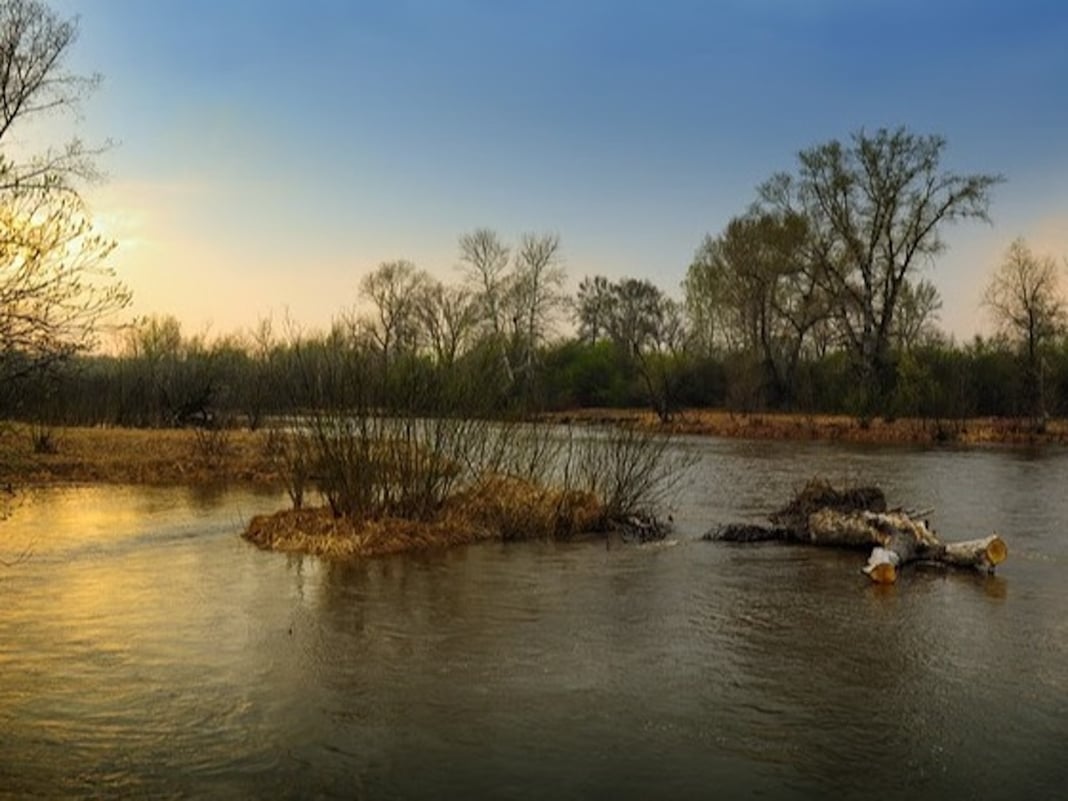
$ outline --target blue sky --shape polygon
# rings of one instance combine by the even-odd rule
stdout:
[[[79,15],[81,33],[69,66],[105,76],[78,124],[53,120],[57,132],[118,141],[102,162],[110,181],[86,192],[102,227],[121,243],[114,264],[135,292],[135,314],[175,313],[191,330],[233,331],[273,312],[315,328],[356,302],[359,278],[385,259],[408,258],[444,279],[455,280],[456,238],[475,227],[492,227],[508,240],[525,231],[558,231],[573,285],[585,274],[647,277],[674,294],[701,239],[747,208],[756,186],[776,171],[795,167],[797,150],[865,128],[899,127],[947,136],[946,168],[1003,174],[1007,179],[994,193],[993,226],[969,222],[946,232],[950,248],[929,273],[945,294],[944,326],[962,338],[982,329],[981,288],[1010,240],[1023,234],[1040,252],[1068,256],[1068,5],[1042,1],[832,0],[622,1],[360,0],[54,0],[58,12]]]

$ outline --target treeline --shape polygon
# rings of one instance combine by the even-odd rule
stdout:
[[[868,398],[857,382],[855,366],[843,348],[801,355],[785,388],[770,377],[770,369],[758,353],[742,349],[703,352],[680,332],[677,347],[653,325],[659,318],[612,311],[604,317],[608,333],[588,331],[527,347],[513,333],[499,337],[484,320],[445,354],[428,345],[428,330],[420,326],[387,334],[378,308],[362,316],[341,318],[328,333],[304,333],[264,320],[253,332],[214,338],[184,334],[178,321],[170,317],[142,319],[125,333],[126,345],[118,355],[80,357],[21,382],[8,382],[0,393],[1,415],[49,424],[144,426],[262,426],[268,418],[291,415],[340,402],[342,385],[349,403],[355,392],[363,407],[433,415],[520,416],[534,412],[596,407],[652,407],[666,419],[685,407],[714,407],[749,413],[769,410],[860,415]],[[885,416],[954,420],[975,416],[1031,417],[1034,405],[1031,369],[1023,345],[1004,336],[956,345],[931,330],[922,340],[893,351],[896,382],[882,410]],[[1047,414],[1068,415],[1068,339],[1061,337],[1044,345],[1041,364],[1041,389]],[[671,303],[648,282],[633,280],[604,284],[628,298],[644,292],[662,307]],[[629,324],[648,331],[649,340],[619,329]],[[582,292],[570,305],[581,310]]]
[[[1068,414],[1068,322],[1057,262],[1017,239],[988,283],[983,305],[999,328],[997,336],[957,345],[936,327],[941,303],[936,287],[919,272],[943,250],[939,231],[949,222],[986,217],[995,175],[960,175],[939,169],[945,140],[901,130],[854,134],[848,143],[834,141],[800,152],[797,172],[775,175],[759,188],[752,206],[698,246],[677,299],[648,279],[587,276],[568,294],[559,236],[527,233],[510,243],[486,228],[459,237],[457,280],[445,283],[408,261],[385,262],[359,281],[357,309],[339,314],[329,332],[308,332],[291,323],[264,320],[252,331],[212,339],[183,332],[177,319],[145,318],[126,328],[116,355],[89,355],[83,343],[31,346],[5,336],[0,354],[0,414],[57,423],[99,423],[140,426],[244,424],[256,429],[266,418],[355,404],[364,411],[442,416],[499,417],[573,408],[650,406],[665,421],[686,407],[845,413],[868,419],[874,416],[955,419],[978,415],[1024,417],[1040,428],[1050,414]],[[12,321],[38,316],[39,330],[48,332],[64,304],[8,307]]]

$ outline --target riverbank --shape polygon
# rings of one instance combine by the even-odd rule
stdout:
[[[282,487],[284,480],[278,460],[272,455],[271,438],[267,431],[226,430],[91,428],[67,427],[41,428],[19,423],[0,423],[0,485],[79,483],[177,484],[244,483]],[[1051,420],[1043,433],[1034,433],[1026,420],[991,418],[945,421],[902,419],[889,422],[877,418],[866,426],[849,416],[758,413],[746,414],[714,410],[685,410],[665,426],[652,412],[634,409],[587,409],[551,414],[545,418],[557,423],[580,425],[635,425],[680,434],[756,440],[822,440],[865,443],[934,445],[945,444],[977,445],[1068,444],[1068,419]]]
[[[490,476],[473,487],[450,498],[431,520],[388,518],[357,520],[335,517],[328,508],[287,509],[251,519],[243,537],[266,550],[342,558],[385,555],[487,541],[569,539],[586,533],[618,531],[631,540],[664,536],[654,522],[607,520],[601,500],[590,494],[533,486],[516,480]],[[270,432],[80,428],[46,428],[0,423],[0,488],[69,483],[107,484],[203,485],[250,484],[282,488],[286,481]],[[1034,435],[1021,422],[988,420],[960,422],[947,433],[927,421],[875,421],[865,427],[852,418],[790,415],[744,415],[705,411],[681,413],[666,427],[651,413],[637,410],[587,410],[551,416],[551,421],[575,425],[631,425],[694,435],[786,441],[804,439],[883,443],[1064,443],[1068,441],[1065,421],[1053,421],[1043,435]]]
[[[1068,420],[1061,418],[1049,420],[1043,433],[1034,432],[1028,420],[1011,418],[977,418],[946,420],[903,418],[890,421],[876,419],[864,424],[857,418],[843,415],[812,415],[793,413],[737,413],[719,410],[685,410],[678,413],[665,425],[651,410],[585,409],[553,414],[548,418],[560,423],[590,425],[631,424],[679,434],[755,440],[823,440],[861,443],[939,445],[949,444],[976,445],[1068,444]]]
[[[65,483],[172,484],[240,483],[281,486],[282,479],[277,464],[271,457],[267,433],[240,430],[200,431],[189,429],[148,429],[60,427],[40,428],[18,423],[0,423],[0,484],[33,485]]]

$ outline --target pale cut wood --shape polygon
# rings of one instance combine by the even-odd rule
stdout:
[[[824,508],[809,517],[809,533],[812,544],[846,547],[872,546],[873,550],[863,571],[875,583],[894,583],[903,565],[920,560],[940,563],[956,567],[971,568],[991,573],[1007,556],[1007,547],[997,534],[981,539],[952,543],[943,543],[929,529],[925,521],[913,519],[903,512],[874,513],[870,512],[843,513]]]
[[[912,562],[926,562],[993,573],[997,565],[1007,558],[1007,546],[996,533],[986,538],[953,543],[942,543],[923,518],[931,511],[911,513],[899,509],[887,511],[884,496],[878,488],[860,488],[839,492],[825,482],[815,480],[808,483],[789,504],[770,516],[772,527],[750,524],[734,524],[720,527],[708,533],[705,538],[719,541],[747,543],[775,540],[845,548],[872,549],[863,571],[874,583],[895,583],[902,567]]]
[[[984,538],[975,540],[944,544],[939,551],[934,554],[934,561],[961,567],[970,567],[990,573],[1007,558],[1008,552],[1007,546],[997,533]]]

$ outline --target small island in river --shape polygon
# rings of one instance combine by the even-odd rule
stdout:
[[[339,494],[355,475],[384,470],[383,460],[346,465],[350,475],[328,478],[293,451],[294,442],[274,430],[214,429],[43,428],[10,423],[0,433],[7,458],[0,460],[0,485],[11,487],[65,483],[210,484],[241,483],[288,489],[294,507],[252,518],[242,536],[261,548],[341,558],[371,556],[481,542],[615,535],[638,541],[661,538],[667,533],[650,498],[626,495],[616,477],[621,461],[642,464],[662,479],[683,467],[666,462],[667,448],[655,448],[661,432],[740,438],[817,439],[917,444],[931,425],[911,419],[862,425],[852,418],[770,414],[746,415],[712,411],[687,411],[665,426],[651,413],[634,410],[584,410],[544,418],[557,431],[590,426],[625,434],[609,456],[599,461],[589,453],[569,457],[583,462],[585,481],[549,482],[544,466],[521,477],[499,465],[461,481],[456,467],[440,452],[430,459],[412,457],[422,446],[392,452],[391,480],[373,478],[363,486],[369,504],[359,510],[347,506]],[[972,420],[959,423],[968,443],[1065,442],[1068,423],[1052,420],[1043,434],[1024,433],[1026,426],[1012,420]],[[304,505],[304,493],[321,492],[326,501],[315,509]],[[533,444],[527,432],[521,450],[529,456],[545,446]],[[398,480],[406,481],[423,496],[398,491]]]

